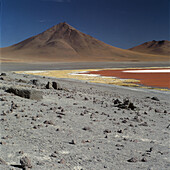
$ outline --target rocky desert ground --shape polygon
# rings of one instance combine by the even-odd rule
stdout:
[[[125,88],[117,86],[90,83],[83,81],[67,79],[61,79],[30,75],[17,74],[13,72],[2,72],[0,78],[0,98],[1,104],[0,127],[0,169],[5,170],[30,169],[37,170],[55,170],[59,169],[88,170],[106,169],[113,170],[129,170],[136,169],[159,170],[165,170],[170,168],[168,146],[169,148],[169,131],[170,125],[169,121],[170,107],[169,92],[162,92],[153,90],[129,88]]]

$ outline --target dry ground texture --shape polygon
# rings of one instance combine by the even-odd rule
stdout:
[[[89,169],[94,170],[99,169],[120,170],[142,169],[169,170],[169,154],[168,150],[169,144],[169,131],[170,125],[168,120],[170,112],[169,92],[161,92],[153,90],[140,89],[91,83],[82,80],[78,80],[58,78],[51,78],[39,76],[12,73],[8,72],[0,75],[0,100],[1,104],[0,125],[1,136],[0,141],[0,169],[7,170],[27,169],[40,170],[72,169],[76,170],[81,169]]]

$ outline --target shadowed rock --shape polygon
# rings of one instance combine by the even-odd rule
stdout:
[[[20,87],[11,87],[7,89],[6,88],[6,92],[15,94],[15,95],[25,98],[35,100],[39,100],[43,99],[43,93],[44,92],[31,89],[28,89]]]
[[[52,84],[52,82],[48,82],[46,85],[46,89],[53,89]]]
[[[46,89],[51,89],[62,90],[62,89],[59,83],[55,82],[48,82],[46,85]]]
[[[59,83],[55,82],[52,82],[52,87],[57,90],[62,90],[62,89]]]
[[[26,155],[24,158],[23,156],[20,160],[21,165],[23,169],[32,168],[31,161],[29,159],[28,157],[27,159]]]

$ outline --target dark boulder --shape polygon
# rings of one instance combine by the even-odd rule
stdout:
[[[62,90],[62,89],[59,83],[55,82],[52,82],[52,87],[57,90]]]
[[[47,88],[45,89],[53,89],[52,82],[48,82],[45,87]]]
[[[42,91],[38,91],[36,90],[30,89],[19,87],[10,87],[6,89],[6,92],[15,94],[15,95],[25,98],[35,100],[39,100],[43,99],[43,93]]]

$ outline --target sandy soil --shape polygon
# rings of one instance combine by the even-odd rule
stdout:
[[[170,112],[169,92],[161,92],[153,90],[147,90],[106,85],[102,85],[67,79],[59,79],[29,75],[21,75],[9,72],[1,75],[0,81],[1,85],[0,92],[1,109],[0,122],[1,133],[0,143],[1,147],[0,154],[0,169],[7,170],[23,169],[31,164],[33,170],[80,169],[111,169],[118,170],[145,169],[164,170],[169,169],[168,153],[169,139],[169,131],[170,125],[168,119]],[[43,99],[39,101],[23,98],[4,91],[10,86],[15,87],[19,86],[23,88],[38,90],[43,92]],[[46,89],[46,85],[48,81],[55,81],[59,83],[63,90]],[[28,159],[24,165],[23,160],[25,155]]]

